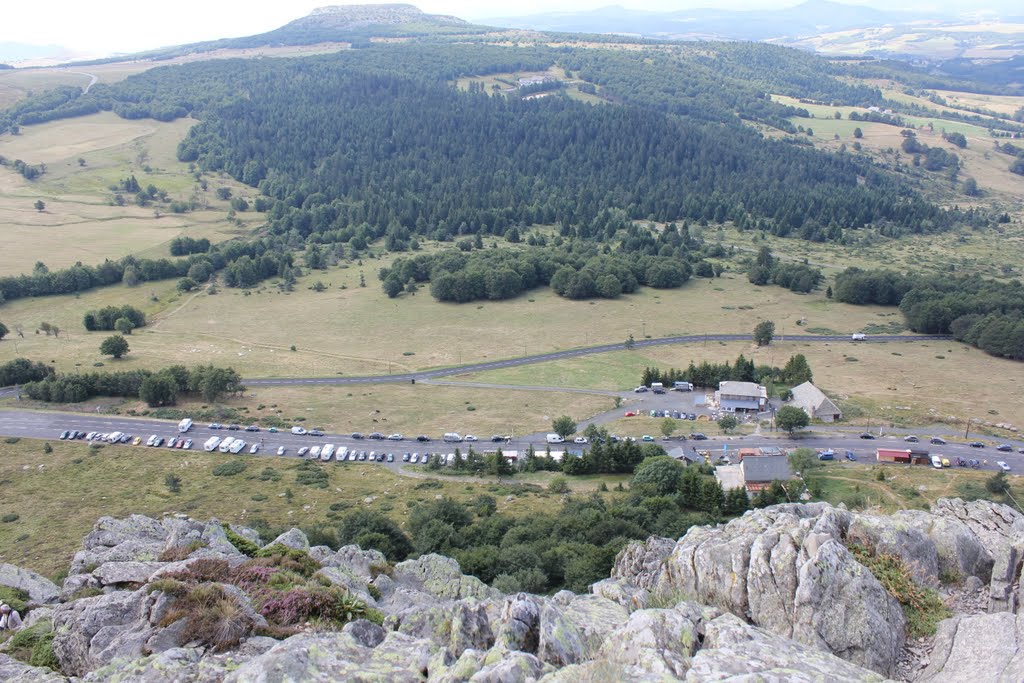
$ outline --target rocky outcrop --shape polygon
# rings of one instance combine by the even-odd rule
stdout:
[[[12,658],[5,654],[0,653],[0,681],[7,683],[66,683],[68,679],[64,676],[46,668],[29,666]]]
[[[299,634],[281,642],[265,653],[250,660],[224,678],[225,683],[276,683],[281,681],[330,682],[353,680],[421,683],[427,671],[431,652],[429,641],[390,631],[384,640],[375,647],[367,647],[349,632],[343,632]]]
[[[34,572],[6,563],[0,563],[0,585],[6,586],[16,589],[25,591],[33,602],[42,603],[49,603],[57,600],[60,590],[53,582]]]
[[[303,575],[285,572],[285,588],[273,592],[274,608],[266,597],[271,574],[283,568],[256,559],[249,563],[227,542],[221,524],[180,519],[102,519],[86,540],[56,605],[31,610],[26,621],[53,618],[53,650],[65,674],[87,681],[143,681],[147,683],[352,680],[505,683],[589,681],[879,681],[890,675],[917,672],[919,681],[1024,680],[1024,621],[1010,612],[978,615],[986,595],[1003,586],[1012,605],[1024,543],[1024,517],[994,504],[940,501],[932,512],[906,511],[890,517],[860,514],[822,504],[782,505],[751,512],[725,525],[694,528],[677,541],[657,538],[627,546],[617,558],[610,578],[593,584],[588,595],[561,591],[550,597],[519,593],[506,596],[463,572],[454,559],[431,554],[392,566],[379,552],[347,546],[337,551],[309,545],[305,535],[294,529],[272,542],[309,552],[321,569],[304,564]],[[957,581],[949,602],[962,613],[941,624],[933,646],[918,640],[905,647],[903,610],[851,550],[855,545],[902,558],[916,582],[927,587]],[[313,617],[276,621],[281,611],[340,591],[365,603],[367,620],[357,619],[335,632]],[[186,605],[207,605],[206,618],[220,613],[222,602],[235,630],[226,642],[197,634]],[[0,654],[0,680],[49,683],[66,680],[61,674],[19,664]],[[260,628],[300,631],[279,641],[253,635]],[[253,608],[250,595],[265,611],[271,624]],[[234,529],[247,538],[252,530]]]
[[[681,538],[653,581],[647,573],[640,580],[652,586],[652,592],[664,596],[675,595],[722,608],[772,632],[833,653],[856,664],[887,674],[892,672],[904,639],[905,620],[900,606],[871,573],[856,561],[842,543],[857,522],[851,513],[822,504],[784,505],[750,512],[724,526],[695,528]],[[626,576],[622,563],[615,562],[619,575]]]
[[[703,647],[693,658],[685,678],[688,683],[704,683],[710,681],[785,681],[789,683],[808,683],[822,681],[833,683],[863,683],[884,681],[882,676],[822,651],[804,647],[794,642],[750,625],[733,615],[725,615],[710,622],[707,626]]]
[[[924,683],[952,681],[984,681],[994,683],[1018,683],[1024,679],[1024,617],[1003,613],[967,616],[959,615],[940,623],[934,642],[928,665],[915,680]]]

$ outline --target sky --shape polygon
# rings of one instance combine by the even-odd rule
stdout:
[[[136,51],[218,38],[244,36],[268,31],[306,14],[315,7],[332,4],[364,4],[342,0],[296,0],[289,2],[269,2],[265,0],[179,0],[151,5],[132,0],[15,0],[6,3],[0,18],[0,41],[41,45],[61,45],[79,53],[94,55]],[[760,9],[799,4],[799,0],[566,0],[492,0],[485,2],[466,0],[413,0],[412,4],[429,13],[450,14],[469,20],[500,16],[520,16],[539,12],[584,10],[615,4],[632,9],[677,10],[692,7],[714,7],[736,9]],[[840,0],[849,4],[873,4],[892,9],[920,5],[923,0]],[[958,4],[962,7],[976,7],[985,2],[969,5],[963,0],[937,0],[929,6],[947,9]],[[1004,3],[1012,0],[987,0],[992,3]]]

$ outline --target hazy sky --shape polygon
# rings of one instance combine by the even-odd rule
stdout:
[[[167,3],[141,3],[136,0],[14,0],[7,2],[0,16],[0,42],[62,45],[75,50],[93,53],[127,52],[224,37],[243,36],[270,30],[306,14],[315,7],[332,4],[363,4],[359,2],[320,0],[294,0],[290,2],[268,2],[264,0],[177,0]],[[676,10],[691,7],[713,7],[743,9],[781,7],[798,4],[800,0],[622,0],[496,0],[488,2],[465,0],[423,0],[414,4],[429,13],[451,14],[470,20],[499,16],[514,16],[557,10],[580,10],[616,4],[633,9]],[[892,2],[877,0],[841,0],[849,4],[881,5],[889,9],[923,4],[921,0],[899,0]],[[947,8],[960,3],[956,0],[940,0],[929,5]],[[1000,4],[1008,0],[988,0]]]

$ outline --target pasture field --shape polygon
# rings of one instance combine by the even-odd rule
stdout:
[[[187,120],[165,123],[153,121],[126,121],[109,112],[28,127],[19,136],[0,136],[0,155],[35,165],[45,162],[48,172],[30,183],[10,168],[0,168],[0,223],[4,224],[7,248],[0,254],[0,275],[30,273],[33,262],[42,261],[52,269],[69,266],[79,261],[91,264],[127,255],[168,256],[167,243],[176,236],[207,237],[216,242],[246,231],[263,221],[258,213],[241,213],[237,222],[227,220],[228,202],[215,199],[214,189],[225,185],[236,194],[251,195],[253,191],[227,178],[207,178],[207,190],[202,190],[186,164],[176,161],[176,145],[195,121]],[[134,174],[143,189],[151,184],[168,193],[169,199],[186,201],[195,197],[205,209],[183,214],[171,214],[166,205],[158,202],[146,207],[136,206],[129,195],[127,206],[115,206],[110,186]],[[34,208],[36,199],[46,203],[43,212]]]
[[[985,489],[985,481],[992,477],[992,473],[960,468],[938,470],[924,466],[898,465],[870,465],[834,461],[814,468],[809,473],[809,479],[816,479],[822,483],[822,499],[836,505],[843,502],[849,507],[859,509],[869,508],[886,513],[915,508],[926,509],[940,498],[960,497],[966,500],[981,499],[995,499],[1013,506],[1013,502],[994,496]],[[1019,501],[1024,493],[1024,483],[1019,475],[1011,475],[1008,480],[1012,495]],[[884,482],[876,479],[880,470],[884,476]]]
[[[563,386],[627,390],[638,385],[643,366],[686,368],[689,363],[733,361],[741,353],[759,365],[783,366],[793,354],[804,354],[814,373],[814,384],[837,400],[846,414],[846,422],[878,424],[880,420],[899,425],[919,425],[946,421],[958,429],[969,418],[995,423],[1008,422],[1024,428],[1024,397],[1018,389],[1024,378],[1024,367],[1018,362],[995,358],[958,342],[942,341],[856,344],[844,342],[814,343],[777,341],[760,348],[751,343],[729,342],[658,347],[601,355],[602,365],[596,365],[589,359],[573,359],[459,376],[459,380],[514,385],[540,385],[563,378]],[[652,420],[647,432],[657,434],[658,420]],[[633,434],[639,427],[622,433]]]
[[[239,423],[268,425],[267,418],[277,418],[289,423],[321,428],[334,433],[403,433],[408,441],[375,445],[377,450],[408,451],[430,449],[438,444],[423,445],[411,440],[421,433],[438,440],[447,431],[477,435],[483,442],[493,434],[514,435],[550,431],[552,419],[561,415],[588,416],[613,408],[613,399],[607,396],[505,389],[430,385],[419,383],[344,386],[253,386],[242,397],[225,399],[220,405],[240,412]],[[104,404],[115,404],[117,413],[142,412],[147,408],[143,402],[96,398],[84,407],[70,407],[83,412]],[[200,401],[180,401],[176,408],[190,414],[196,414],[208,407]],[[373,442],[367,442],[367,449],[374,448]],[[18,407],[28,407],[24,400]]]
[[[978,204],[1020,214],[1020,200],[1024,194],[1024,187],[1019,176],[1008,172],[1012,157],[993,151],[995,141],[982,126],[939,118],[900,115],[906,122],[914,125],[919,139],[927,145],[942,147],[955,154],[962,160],[960,178],[973,177],[987,196],[981,199],[970,199],[951,187],[945,203],[964,205]],[[772,96],[777,102],[807,109],[814,118],[791,118],[792,124],[813,129],[815,145],[835,151],[844,143],[848,148],[858,141],[853,137],[855,128],[860,128],[865,136],[859,140],[865,151],[880,157],[887,163],[909,166],[912,156],[901,153],[898,158],[887,150],[898,150],[903,140],[900,127],[877,123],[849,120],[849,112],[867,113],[866,109],[857,107],[804,104],[793,98],[782,96]],[[962,150],[941,138],[944,133],[961,132],[968,140],[968,147]],[[924,100],[902,96],[903,100],[911,100],[934,109],[938,106]],[[938,184],[941,174],[930,174]],[[835,112],[841,112],[843,119],[835,119]],[[1019,100],[1024,106],[1024,98],[1008,98]]]
[[[743,274],[729,273],[718,279],[694,279],[678,290],[645,289],[619,299],[575,302],[557,296],[549,289],[539,289],[508,301],[455,304],[435,302],[426,290],[388,300],[375,276],[391,256],[321,270],[300,278],[294,292],[282,294],[272,282],[249,292],[223,287],[217,295],[175,293],[173,281],[85,292],[79,296],[15,300],[4,305],[0,319],[11,329],[20,324],[27,338],[0,343],[0,362],[17,356],[52,359],[65,371],[99,362],[98,347],[106,333],[85,333],[81,320],[86,311],[117,302],[144,307],[151,324],[131,334],[131,354],[108,367],[161,367],[172,363],[232,365],[246,377],[321,376],[331,374],[381,374],[523,356],[604,343],[681,334],[749,333],[760,318],[774,320],[781,335],[817,327],[849,334],[893,315],[893,308],[853,307],[831,302],[820,292],[802,296],[777,287],[752,288]],[[70,338],[55,339],[33,333],[42,320],[71,332]],[[319,280],[329,287],[320,293],[309,288]],[[358,287],[360,272],[364,273],[367,287]],[[795,324],[800,319],[808,320],[803,330]]]
[[[353,463],[323,463],[328,476],[328,488],[317,488],[297,483],[295,468],[300,461],[269,456],[246,458],[247,470],[235,476],[213,476],[214,466],[241,457],[214,453],[109,445],[97,451],[82,443],[52,442],[53,453],[43,453],[43,441],[23,439],[14,444],[0,442],[0,515],[18,514],[17,520],[0,523],[0,559],[51,576],[66,570],[81,541],[101,516],[124,517],[135,513],[158,517],[182,512],[200,521],[214,517],[225,522],[249,524],[260,518],[275,526],[329,523],[358,508],[382,511],[404,525],[409,507],[443,494],[464,502],[483,494],[493,495],[500,511],[517,514],[553,510],[560,498],[533,488],[525,489],[507,479],[502,482],[442,476],[424,487],[425,478],[396,475],[382,466]],[[169,473],[181,478],[181,493],[170,493],[164,482]],[[591,479],[573,484],[581,491],[595,491],[600,482]]]

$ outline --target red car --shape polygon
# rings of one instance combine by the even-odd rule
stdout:
[[[636,416],[637,413],[633,411],[627,411],[624,416],[627,417],[631,417]]]

